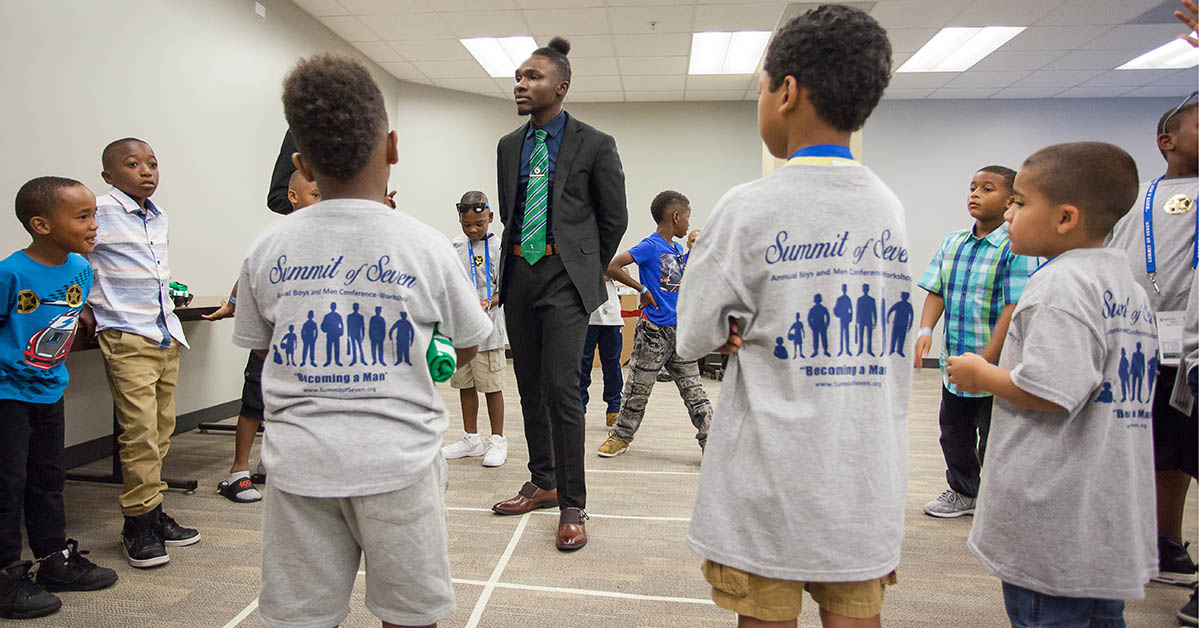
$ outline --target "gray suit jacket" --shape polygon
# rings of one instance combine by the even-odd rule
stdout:
[[[603,282],[603,272],[615,254],[626,229],[628,220],[624,176],[614,138],[568,115],[558,156],[551,200],[551,229],[563,263],[588,312],[593,311],[608,299]],[[513,257],[514,236],[521,230],[514,217],[522,146],[529,122],[500,139],[497,150],[498,188],[501,220],[504,226],[499,270],[501,303],[506,295],[507,268],[510,263],[527,263]]]

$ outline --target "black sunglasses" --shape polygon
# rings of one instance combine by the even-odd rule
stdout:
[[[1168,114],[1163,118],[1158,130],[1159,136],[1167,131],[1165,131],[1168,121],[1184,107],[1190,103],[1193,99],[1197,97],[1200,92],[1193,91],[1178,105]]]
[[[457,212],[464,213],[470,210],[472,210],[477,213],[482,213],[486,210],[490,209],[490,205],[486,202],[468,203],[456,203]]]

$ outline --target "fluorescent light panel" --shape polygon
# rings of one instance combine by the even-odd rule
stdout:
[[[988,26],[990,27],[950,27],[944,28],[932,38],[895,71],[899,72],[961,72],[968,69],[1023,31],[1025,27]]]
[[[692,44],[688,74],[753,74],[770,39],[771,31],[740,31],[738,32],[705,32],[693,33]]]
[[[1183,39],[1175,39],[1116,68],[1118,70],[1165,69],[1180,69],[1193,67],[1200,64],[1200,53]],[[1196,33],[1191,33],[1194,38]]]
[[[524,36],[498,38],[484,37],[465,39],[459,40],[491,77],[498,78],[513,78],[517,67],[527,59],[538,46],[532,37]]]

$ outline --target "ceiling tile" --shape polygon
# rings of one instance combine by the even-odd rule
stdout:
[[[1073,50],[1043,68],[1047,70],[1111,70],[1139,55],[1141,53],[1122,50]]]
[[[969,5],[950,19],[947,25],[958,26],[1026,26],[1031,25],[1062,4],[1066,0],[1006,0],[999,2],[992,0],[973,0]]]
[[[624,102],[624,91],[599,91],[597,92],[590,92],[570,93],[567,100],[568,103],[573,102]]]
[[[1055,98],[1095,98],[1116,97],[1132,89],[1128,87],[1076,87],[1064,91],[1056,95]]]
[[[613,33],[687,32],[692,32],[693,6],[638,6],[636,7],[611,7],[607,10],[611,27]],[[653,30],[650,25],[651,21],[655,23]]]
[[[1066,51],[1058,50],[1038,50],[1016,51],[1009,52],[1004,50],[999,50],[986,57],[970,69],[970,71],[1031,71],[1040,69],[1064,55]]]
[[[674,91],[641,91],[635,92],[625,91],[625,98],[627,102],[650,102],[673,101],[679,101],[683,100],[683,90],[676,90]]]
[[[318,18],[321,22],[341,38],[348,42],[356,42],[376,40],[380,39],[375,33],[368,28],[354,16],[335,16]]]
[[[526,21],[535,33],[550,33],[556,35],[573,35],[606,34],[610,33],[606,10],[602,8],[577,8],[575,9],[545,9],[533,11],[523,11]]]
[[[569,57],[573,63],[577,58],[590,57],[612,57],[616,54],[612,42],[612,37],[607,34],[602,35],[574,35],[566,37],[571,45]],[[535,35],[535,40],[543,45],[551,39],[556,34],[549,34]]]
[[[1079,84],[1098,76],[1103,71],[1087,70],[1070,70],[1054,71],[1043,70],[1035,72],[1015,83],[1013,87],[1044,88],[1056,88],[1061,91]]]
[[[899,88],[889,87],[885,92],[883,98],[891,100],[923,99],[935,91],[931,88]]]
[[[386,43],[382,41],[371,41],[367,42],[356,42],[351,44],[373,61],[380,64],[385,63],[400,62],[405,61],[399,54]]]
[[[930,99],[985,99],[997,92],[1000,88],[965,88],[961,89],[949,88],[942,88],[935,91],[927,97]]]
[[[570,63],[573,76],[618,75],[620,72],[618,68],[617,59],[614,57],[587,57],[575,58],[572,54]]]
[[[1155,81],[1155,85],[1163,86],[1168,85],[1182,90],[1179,95],[1181,96],[1188,91],[1193,91],[1198,89],[1198,77],[1196,68],[1187,68],[1189,69],[1179,70],[1165,78]]]
[[[1129,88],[1143,86],[1171,76],[1177,73],[1177,70],[1111,70],[1081,84],[1080,87],[1124,87]]]
[[[351,13],[358,15],[379,15],[408,13],[434,10],[434,0],[339,0],[342,5]]]
[[[456,12],[467,11],[484,11],[507,10],[519,8],[515,0],[437,0],[430,4],[435,4],[438,11]]]
[[[887,30],[887,34],[892,46],[894,52],[914,52],[918,50],[934,36],[939,32],[940,28],[896,28]]]
[[[446,78],[489,78],[485,70],[474,60],[468,61],[416,61],[412,64],[425,75],[435,80]]]
[[[1101,24],[1114,25],[1122,23],[1161,3],[1162,0],[1067,0],[1041,19],[1038,24],[1051,25],[1084,25]]]
[[[445,12],[439,13],[442,20],[456,37],[462,38],[485,37],[528,36],[532,32],[526,23],[521,11],[513,10],[506,11],[485,11]]]
[[[366,15],[361,17],[362,22],[382,39],[388,41],[397,40],[451,38],[455,35],[449,30],[439,16],[433,13],[411,13],[399,15]]]
[[[405,59],[411,61],[435,61],[470,60],[474,59],[458,39],[438,39],[436,40],[411,40],[389,41],[388,44]]]
[[[688,75],[686,85],[688,90],[735,90],[743,92],[752,88],[756,89],[757,81],[753,75]]]
[[[685,78],[682,74],[677,76],[622,76],[621,80],[627,94],[631,91],[652,91],[683,90],[685,85]]]
[[[554,9],[579,8],[602,7],[607,3],[603,0],[515,0],[517,5],[523,9]],[[608,2],[609,5],[613,5],[613,2]]]
[[[869,13],[886,28],[942,28],[948,20],[967,6],[969,0],[951,0],[939,1],[917,0],[881,0]]]
[[[479,78],[435,78],[434,83],[436,86],[455,90],[482,94],[499,97],[495,83],[489,78],[477,79]]]
[[[781,16],[782,8],[778,3],[766,3],[697,5],[695,12],[694,32],[711,31],[730,31],[751,30],[770,31],[774,30]]]
[[[398,78],[411,81],[420,81],[429,82],[429,79],[414,66],[410,63],[402,61],[398,62],[381,63],[380,65],[387,71]]]
[[[889,88],[898,88],[902,89],[915,88],[933,89],[941,87],[957,77],[962,73],[944,72],[929,72],[927,73],[897,73],[892,76],[889,83]]]
[[[1000,51],[1053,50],[1071,50],[1095,38],[1111,29],[1107,26],[1031,26],[1003,45]]]
[[[574,78],[571,84],[571,88],[583,91],[618,91],[623,89],[621,76],[589,76]]]
[[[684,33],[662,34],[622,34],[614,35],[614,39],[618,56],[685,56],[690,54],[691,34]]]
[[[1160,98],[1165,97],[1182,98],[1183,95],[1176,86],[1152,84],[1141,87],[1135,88],[1120,95],[1123,97],[1151,97]]]
[[[1096,50],[1136,50],[1139,54],[1153,49],[1170,41],[1180,34],[1181,24],[1151,25],[1144,25],[1138,24],[1117,26],[1079,47],[1083,49]]]
[[[688,56],[641,56],[637,57],[619,57],[620,73],[624,75],[681,75],[686,74],[688,66]]]
[[[350,14],[347,10],[335,0],[292,0],[295,4],[314,17],[323,17]]]
[[[1002,90],[991,96],[991,98],[1035,99],[1045,98],[1049,98],[1064,90],[1060,88],[1054,87],[1038,87],[1032,88],[1010,87]]]
[[[744,90],[716,90],[688,89],[685,93],[685,100],[694,101],[739,101],[744,99]]]
[[[994,92],[1013,83],[1029,74],[1029,71],[977,71],[973,69],[959,75],[945,85],[942,89],[951,89],[955,90],[972,89],[978,90],[987,88]]]

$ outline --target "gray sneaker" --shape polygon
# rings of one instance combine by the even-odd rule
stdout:
[[[950,488],[944,492],[937,498],[924,505],[924,512],[928,515],[941,518],[954,518],[966,515],[973,515],[976,503],[976,498],[963,495]]]

